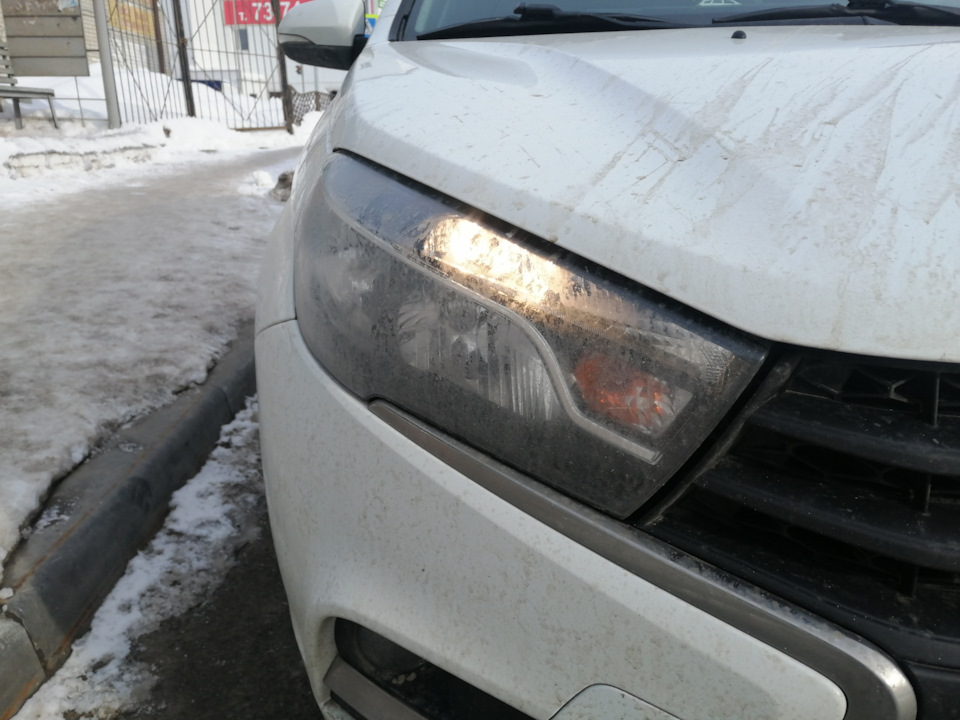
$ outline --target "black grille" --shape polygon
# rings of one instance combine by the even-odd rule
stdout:
[[[819,358],[805,361],[791,381],[788,392],[795,394],[812,396],[848,405],[886,409],[895,413],[921,417],[935,425],[940,416],[960,417],[960,373],[949,368],[911,368],[890,364],[875,364]]]
[[[722,454],[710,461],[684,493],[643,529],[844,626],[876,643],[899,661],[917,686],[922,720],[960,719],[960,370],[957,366],[856,360],[819,354],[785,362],[793,371],[777,370],[790,379],[747,417]]]

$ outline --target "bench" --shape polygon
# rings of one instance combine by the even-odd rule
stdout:
[[[49,105],[54,127],[59,127],[52,101],[55,94],[54,90],[17,86],[17,81],[13,71],[10,56],[5,43],[0,43],[0,98],[7,98],[13,100],[15,124],[18,129],[22,129],[23,125],[20,107],[20,100],[30,101],[37,99],[47,99]]]

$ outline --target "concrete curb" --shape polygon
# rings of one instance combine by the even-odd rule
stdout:
[[[0,613],[0,720],[8,720],[50,675],[64,663],[71,651],[72,642],[88,628],[91,618],[141,546],[154,535],[163,522],[172,493],[199,471],[219,439],[221,429],[244,405],[245,398],[255,393],[252,321],[240,329],[239,336],[202,385],[184,393],[174,403],[146,417],[114,436],[105,450],[82,465],[57,485],[44,507],[44,518],[60,518],[36,530],[12,554],[3,570],[3,587],[15,590]]]

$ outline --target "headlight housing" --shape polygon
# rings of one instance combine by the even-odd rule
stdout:
[[[619,518],[633,513],[691,456],[749,383],[765,357],[766,347],[729,329],[709,327],[694,313],[542,241],[501,225],[422,187],[342,153],[329,159],[303,208],[296,227],[295,296],[298,321],[308,347],[325,369],[349,390],[365,400],[382,398],[548,484]]]

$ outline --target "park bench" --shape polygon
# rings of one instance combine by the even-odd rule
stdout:
[[[13,71],[9,53],[5,43],[0,43],[0,99],[7,98],[13,100],[15,124],[18,129],[23,127],[20,105],[21,100],[47,99],[49,105],[54,127],[58,127],[57,119],[53,105],[54,90],[17,86],[17,81]]]

